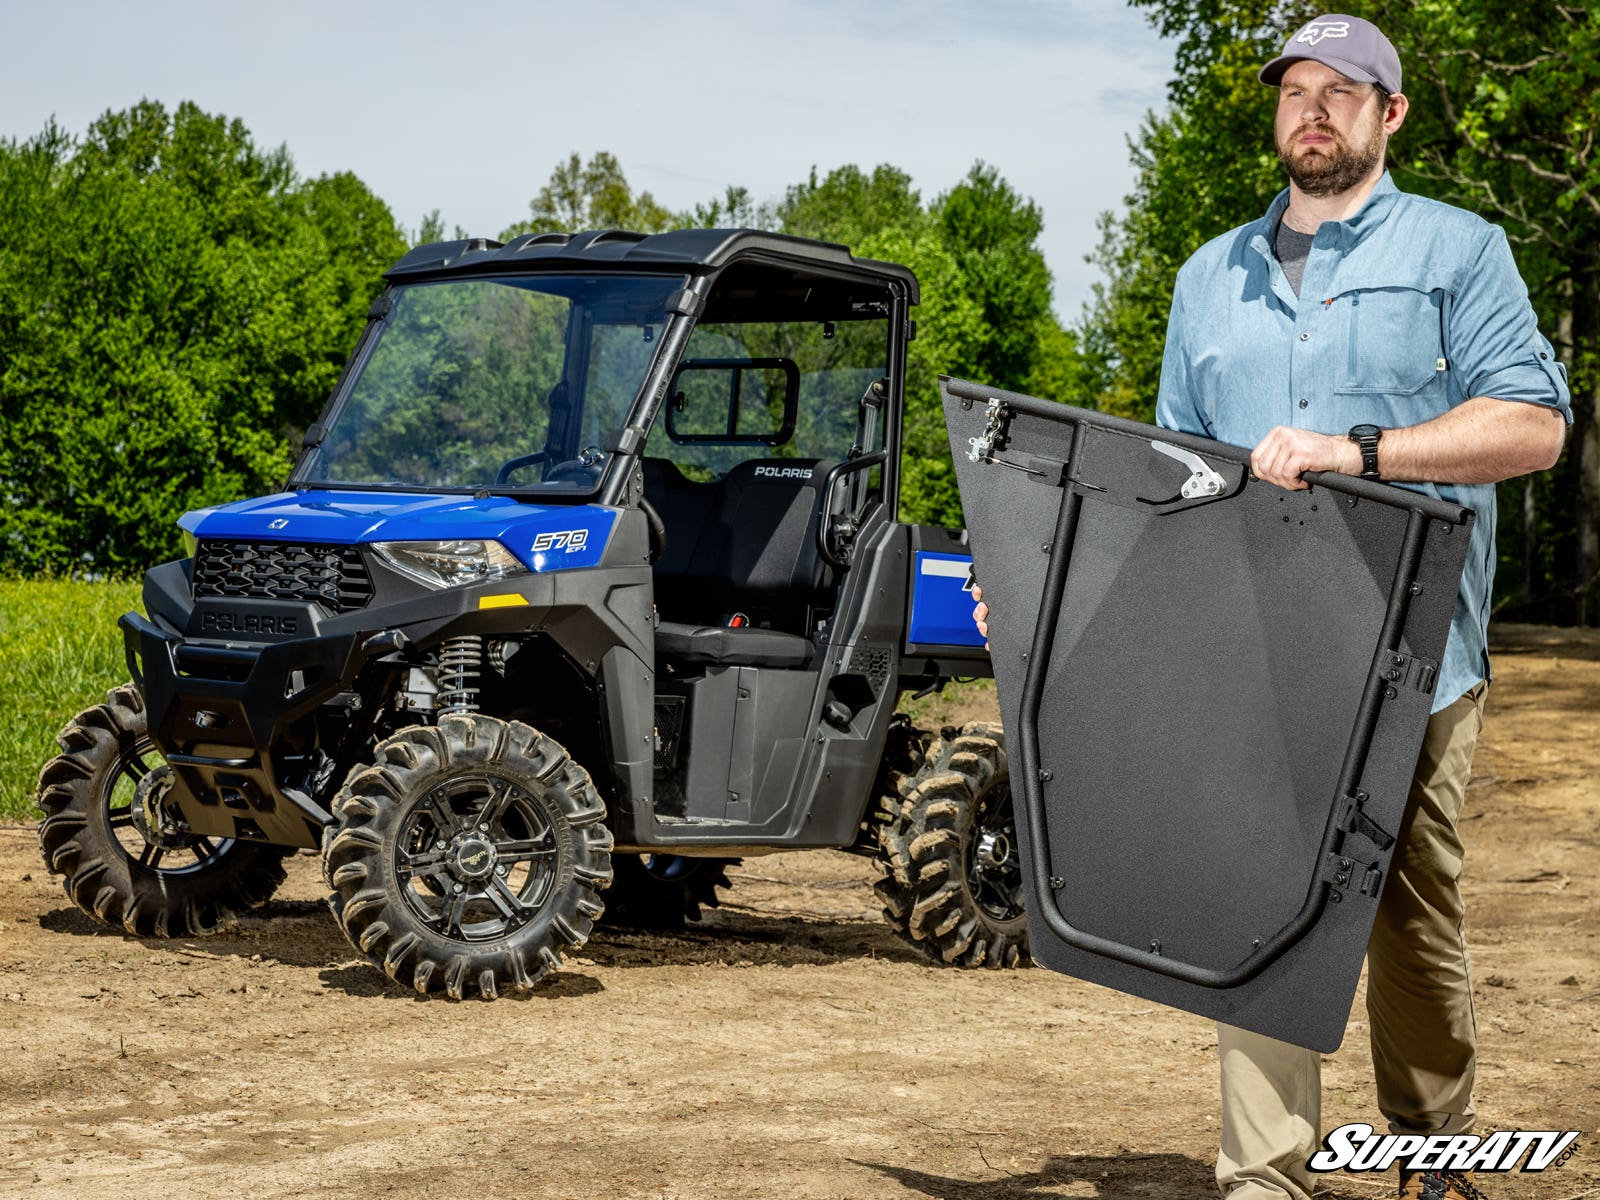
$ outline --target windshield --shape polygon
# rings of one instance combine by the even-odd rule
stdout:
[[[573,492],[593,490],[610,458],[606,450],[644,382],[661,342],[668,298],[686,283],[682,276],[549,276],[458,280],[400,287],[372,345],[329,418],[319,447],[308,456],[295,482],[434,489],[527,488]]]

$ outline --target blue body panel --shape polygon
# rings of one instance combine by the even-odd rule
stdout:
[[[277,494],[186,513],[178,525],[199,538],[351,544],[380,542],[464,539],[496,539],[534,572],[593,566],[600,563],[620,510],[594,505],[540,505],[497,496],[481,499],[458,495],[424,495],[405,493],[307,490]]]
[[[974,604],[971,595],[971,556],[919,551],[914,554],[910,627],[907,640],[911,643],[925,645],[982,646],[985,640],[977,629],[972,616]]]

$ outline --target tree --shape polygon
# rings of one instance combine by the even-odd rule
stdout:
[[[685,217],[685,225],[701,228],[745,228],[767,230],[775,229],[777,225],[776,205],[757,202],[746,187],[729,184],[721,196],[708,203],[697,204],[693,212]]]
[[[404,251],[404,241],[387,208],[350,174],[301,181],[285,148],[261,150],[242,124],[183,103],[173,112],[146,100],[128,110],[106,113],[77,141],[53,123],[33,139],[0,141],[0,484],[8,501],[0,512],[0,567],[16,570],[136,570],[178,551],[175,519],[187,509],[270,490],[283,482],[298,430],[313,419],[353,343],[382,271]]]
[[[409,240],[412,246],[438,242],[445,239],[445,226],[440,210],[436,207],[425,214],[414,236]]]
[[[961,182],[935,200],[930,213],[942,243],[952,256],[967,291],[980,307],[983,333],[970,362],[976,378],[1003,386],[1026,388],[1040,360],[1041,335],[1055,328],[1050,308],[1052,279],[1037,241],[1044,227],[1038,206],[1015,191],[992,166],[978,162]]]
[[[1093,258],[1104,275],[1082,327],[1085,354],[1098,379],[1100,408],[1139,420],[1153,420],[1172,287],[1179,267],[1201,244],[1237,225],[1260,216],[1284,183],[1271,142],[1273,95],[1255,79],[1261,63],[1277,53],[1286,30],[1313,13],[1306,6],[1261,0],[1132,0],[1152,10],[1151,19],[1165,37],[1178,39],[1175,77],[1169,85],[1167,112],[1147,117],[1129,148],[1137,177],[1123,217],[1101,216],[1101,242]]]
[[[819,180],[814,167],[805,182],[790,186],[778,207],[777,215],[781,231],[797,236],[836,242],[853,248],[864,243],[873,235],[890,229],[913,230],[925,222],[926,214],[918,192],[912,186],[909,174],[886,163],[875,167],[869,175],[853,164],[838,167]]]
[[[1378,0],[1371,15],[1405,48],[1406,88],[1414,102],[1394,168],[1402,185],[1472,209],[1505,228],[1546,331],[1571,370],[1574,425],[1566,454],[1554,472],[1501,485],[1502,505],[1513,515],[1502,543],[1502,602],[1524,618],[1600,623],[1600,151],[1600,12],[1550,1],[1524,6],[1462,0],[1418,6]]]
[[[634,195],[615,156],[601,150],[584,163],[576,151],[554,169],[551,177],[530,203],[530,216],[501,233],[502,242],[523,233],[553,231],[569,233],[593,229],[622,229],[651,234],[683,226],[687,221],[658,203],[648,191]]]
[[[1572,370],[1575,428],[1567,456],[1554,472],[1503,485],[1498,606],[1525,618],[1590,622],[1600,619],[1600,184],[1593,144],[1600,121],[1600,35],[1586,10],[1549,3],[1518,9],[1483,0],[1443,0],[1425,5],[1379,0],[1366,11],[1401,49],[1412,110],[1391,148],[1391,168],[1399,186],[1472,209],[1505,227],[1545,329]],[[1255,80],[1260,64],[1280,51],[1284,35],[1319,10],[1280,0],[1133,0],[1165,36],[1177,39],[1177,69],[1164,114],[1149,117],[1132,147],[1138,177],[1124,217],[1104,220],[1097,261],[1108,276],[1083,324],[1085,360],[1107,409],[1146,419],[1152,414],[1172,282],[1181,263],[1206,240],[1260,215],[1283,182],[1270,142],[1273,94]]]
[[[853,165],[841,166],[820,179],[814,169],[805,182],[790,187],[776,210],[781,231],[840,243],[859,255],[902,263],[918,275],[922,302],[914,313],[918,334],[909,346],[902,468],[902,519],[957,527],[963,522],[937,384],[941,372],[1081,403],[1089,398],[1088,380],[1076,369],[1075,339],[1050,312],[1051,278],[1037,242],[1043,222],[1036,206],[1009,186],[994,168],[979,162],[960,183],[925,206],[906,173],[885,163],[868,173]]]

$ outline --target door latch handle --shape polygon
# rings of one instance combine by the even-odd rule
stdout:
[[[1150,444],[1153,449],[1187,467],[1191,473],[1180,489],[1181,497],[1188,499],[1220,495],[1225,485],[1225,479],[1197,454],[1158,440],[1152,440]]]

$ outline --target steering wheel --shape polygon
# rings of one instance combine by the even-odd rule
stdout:
[[[504,485],[512,473],[524,467],[544,461],[546,457],[546,450],[536,452],[511,459],[502,464],[497,471],[494,482],[496,486]]]

